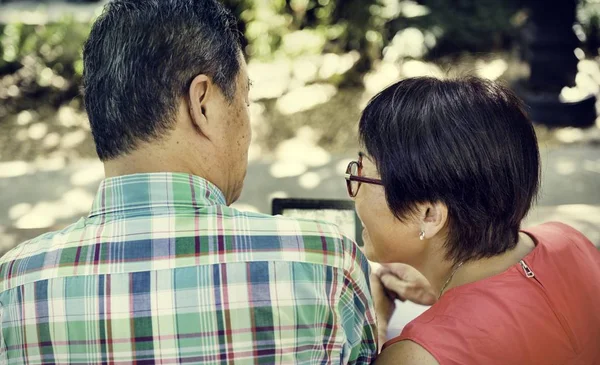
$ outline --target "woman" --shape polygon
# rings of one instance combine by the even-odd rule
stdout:
[[[401,334],[384,345],[377,364],[600,364],[600,252],[579,232],[561,223],[549,223],[521,231],[521,224],[537,195],[540,176],[540,162],[535,133],[519,99],[509,90],[492,82],[474,78],[444,81],[432,78],[413,78],[398,82],[374,97],[364,111],[358,128],[364,150],[348,167],[346,176],[350,195],[355,199],[357,211],[363,223],[364,250],[370,260],[385,264],[401,262],[416,268],[427,280],[406,266],[384,265],[373,285],[381,333],[385,331],[393,309],[393,302],[381,283],[407,297],[417,297],[418,301],[435,304],[406,327]]]

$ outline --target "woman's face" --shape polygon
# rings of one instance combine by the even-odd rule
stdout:
[[[423,248],[422,242],[419,240],[420,228],[417,217],[408,216],[402,223],[395,217],[389,208],[386,199],[384,187],[380,185],[362,183],[355,198],[356,209],[363,225],[363,231],[362,235],[365,254],[369,260],[382,263],[393,262],[402,262],[412,265]],[[359,163],[362,163],[361,176],[370,178],[381,179],[375,165],[368,155],[364,155]]]

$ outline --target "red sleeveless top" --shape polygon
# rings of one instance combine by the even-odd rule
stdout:
[[[410,340],[420,345],[433,355],[441,365],[547,364],[584,365],[600,364],[600,253],[587,238],[573,228],[560,223],[547,223],[524,231],[534,239],[536,246],[522,261],[502,273],[485,279],[448,290],[436,304],[406,326],[400,336],[387,342],[384,348],[398,341]]]

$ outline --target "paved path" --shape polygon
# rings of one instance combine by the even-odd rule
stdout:
[[[72,212],[56,212],[57,223],[67,223],[89,209],[86,201],[80,201],[76,198],[91,199],[103,175],[101,162],[88,158],[65,166],[59,161],[44,161],[37,163],[9,162],[0,164],[0,208],[0,226],[13,226],[15,222],[9,215],[10,208],[23,203],[34,205],[40,202],[51,204],[59,204],[74,201],[76,206]],[[346,164],[353,156],[352,155],[327,157],[329,161],[319,166],[310,167],[296,161],[263,161],[250,163],[243,193],[237,205],[242,208],[270,213],[270,200],[275,196],[314,198],[347,199],[343,176]],[[537,205],[544,207],[571,204],[600,205],[600,146],[590,145],[567,145],[542,151],[543,169],[542,192]],[[42,219],[41,227],[47,221]]]
[[[96,160],[81,160],[64,167],[58,161],[48,161],[35,164],[19,162],[0,163],[0,231],[9,231],[20,234],[19,239],[39,231],[20,231],[15,229],[30,229],[64,225],[74,221],[87,212],[99,183],[103,177],[102,164]],[[530,215],[530,222],[538,222],[547,219],[565,219],[584,231],[596,241],[600,241],[600,146],[591,144],[579,145],[567,145],[542,150],[543,166],[543,187],[538,206]],[[352,154],[346,156],[324,156],[322,165],[309,167],[298,161],[263,161],[250,163],[243,194],[235,205],[241,209],[270,213],[272,197],[348,199],[342,174]],[[1,242],[5,248],[9,246],[7,238]]]

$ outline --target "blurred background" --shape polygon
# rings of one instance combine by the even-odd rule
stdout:
[[[244,192],[236,206],[241,209],[270,213],[271,200],[276,197],[347,199],[343,173],[349,160],[355,158],[358,149],[357,124],[361,109],[376,92],[401,78],[423,75],[450,76],[473,74],[510,84],[526,99],[537,128],[543,162],[543,184],[538,206],[529,216],[528,224],[549,220],[563,220],[582,230],[595,243],[600,244],[600,124],[595,97],[600,88],[600,0],[258,0],[225,0],[225,4],[238,16],[253,85],[251,92],[251,108],[254,139],[250,149],[250,164]],[[0,0],[0,255],[18,243],[53,228],[67,225],[87,213],[104,172],[96,155],[80,92],[82,69],[81,50],[92,23],[107,1],[44,1]]]

